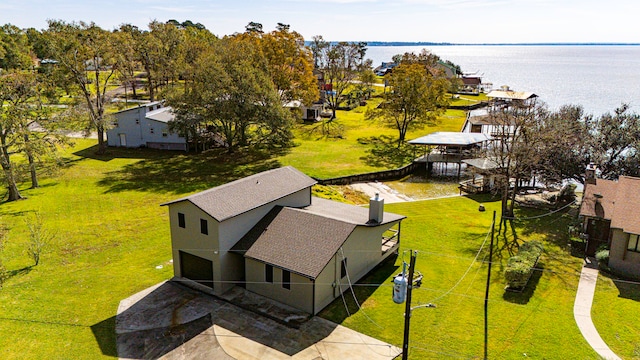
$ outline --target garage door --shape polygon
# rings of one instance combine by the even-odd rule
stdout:
[[[181,273],[182,277],[192,280],[209,287],[213,289],[213,272],[212,261],[199,257],[179,250]]]

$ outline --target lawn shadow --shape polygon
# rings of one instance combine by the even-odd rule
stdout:
[[[491,194],[485,193],[483,194],[467,194],[463,195],[463,196],[476,202],[480,204],[485,203],[487,203],[495,201],[499,199],[499,197]]]
[[[367,152],[367,155],[361,158],[365,164],[375,167],[395,168],[399,168],[412,162],[415,157],[414,147],[403,145],[399,147],[397,138],[385,135],[375,136],[367,138],[359,138],[358,142],[363,145],[367,145],[371,147]]]
[[[349,289],[344,292],[344,303],[342,297],[338,297],[328,306],[319,313],[318,316],[339,324],[351,315],[355,314],[360,310],[358,304],[362,305],[379,287],[379,284],[383,284],[393,275],[398,273],[400,266],[395,264],[398,255],[394,255],[386,259],[369,273],[354,285],[358,285],[353,287],[358,303],[356,303]]]
[[[205,189],[260,172],[280,167],[279,161],[271,159],[274,153],[265,151],[241,149],[231,155],[221,148],[197,154],[190,154],[144,149],[134,149],[130,158],[141,158],[141,160],[124,166],[118,170],[107,173],[104,178],[99,181],[98,185],[106,188],[105,193],[121,192],[130,190],[182,194]]]
[[[99,147],[97,144],[90,147],[85,148],[75,152],[73,154],[81,158],[87,158],[107,162],[118,158],[133,159],[157,159],[170,158],[178,154],[186,154],[183,152],[175,151],[160,150],[145,148],[108,147],[104,153],[100,154],[98,152]]]
[[[118,357],[117,349],[116,344],[116,335],[115,330],[116,320],[116,316],[112,316],[112,317],[95,324],[90,327],[103,355],[113,357]]]
[[[544,209],[520,208],[516,214],[516,222],[518,226],[519,234],[526,236],[533,234],[544,234],[544,240],[554,244],[571,253],[570,244],[570,240],[569,227],[575,220],[577,208],[571,208],[553,213],[554,210]],[[526,220],[518,220],[518,218],[523,218]]]
[[[13,270],[9,270],[5,272],[5,277],[8,279],[17,276],[25,275],[29,273],[33,270],[34,265],[30,265],[22,268]]]
[[[610,272],[601,270],[599,274],[612,280],[619,292],[618,297],[636,301],[636,302],[640,302],[640,285],[638,285],[637,281],[631,281],[623,280],[618,277]]]
[[[507,301],[512,303],[524,305],[528,303],[533,295],[538,285],[544,271],[544,265],[542,262],[538,262],[526,286],[519,291],[504,290],[503,299]]]

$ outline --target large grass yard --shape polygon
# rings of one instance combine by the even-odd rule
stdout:
[[[284,165],[291,165],[311,176],[319,178],[327,178],[388,169],[398,167],[389,165],[382,167],[369,161],[369,146],[363,144],[358,140],[384,136],[398,138],[397,130],[383,126],[378,122],[364,119],[365,107],[359,107],[351,111],[338,111],[335,123],[343,129],[340,137],[325,137],[318,128],[318,124],[310,124],[298,125],[294,132],[296,136],[295,142],[297,146],[286,154],[277,158]],[[407,141],[436,131],[460,131],[464,122],[466,114],[461,110],[449,110],[436,122],[426,127],[407,132]],[[380,99],[372,99],[367,106],[375,106],[380,103]]]
[[[271,168],[290,163],[313,176],[323,177],[368,170],[353,152],[367,150],[355,140],[371,130],[357,130],[356,118],[345,139],[307,139],[285,156],[240,152],[230,155],[213,151],[197,155],[144,150],[110,149],[106,156],[95,156],[96,140],[78,140],[75,147],[65,150],[66,166],[54,175],[41,180],[42,188],[31,190],[21,187],[28,200],[0,204],[0,222],[10,228],[1,257],[10,275],[0,293],[0,359],[94,359],[115,357],[115,315],[119,301],[172,276],[170,238],[167,211],[160,203]],[[492,212],[499,205],[491,200],[458,197],[444,199],[387,205],[387,210],[408,216],[402,225],[402,249],[419,250],[417,268],[424,276],[423,286],[414,292],[414,304],[433,302],[439,307],[414,310],[412,319],[411,359],[482,358],[483,310],[487,247],[474,259],[489,230]],[[489,308],[489,355],[495,359],[597,359],[596,355],[585,342],[575,324],[572,311],[581,262],[580,258],[571,257],[566,246],[566,226],[572,215],[563,214],[516,224],[520,240],[539,239],[545,243],[545,253],[541,260],[542,271],[536,272],[524,293],[505,293],[502,269],[509,255],[509,243],[500,237],[496,243]],[[321,316],[401,347],[404,306],[392,303],[390,278],[400,270],[400,258],[394,263],[388,263],[365,280],[373,285],[359,284],[355,291],[364,308],[358,311],[350,294],[345,294],[352,316],[347,317],[342,301],[335,301]],[[635,316],[640,308],[638,288],[631,286],[621,298],[621,290],[604,279],[599,282],[594,311],[595,322],[614,351],[629,359],[638,356],[640,317]],[[26,254],[28,235],[25,221],[37,211],[56,239],[47,244],[39,265],[34,267]],[[313,160],[314,150],[333,147],[336,153]],[[332,161],[337,155],[344,156],[344,167],[333,169]],[[487,206],[487,212],[478,212],[478,200]],[[540,212],[522,211],[519,216],[536,215]]]
[[[419,308],[413,311],[410,338],[410,359],[466,358],[483,358],[484,298],[487,272],[488,242],[474,261],[491,225],[491,210],[499,210],[499,203],[483,199],[488,211],[478,212],[478,202],[466,196],[408,203],[388,204],[385,210],[407,215],[402,225],[402,250],[418,250],[416,269],[424,275],[423,285],[414,291],[412,305],[434,303],[438,308]],[[564,230],[574,215],[562,214],[518,223],[517,230],[519,242],[536,239],[544,243],[545,251],[539,263],[540,270],[535,272],[523,293],[506,292],[503,271],[510,255],[512,235],[496,237],[489,301],[489,357],[496,359],[599,359],[598,355],[586,343],[574,321],[573,308],[582,259],[570,255]],[[351,316],[347,317],[343,301],[339,298],[320,314],[325,317],[393,344],[402,344],[405,306],[392,303],[392,277],[401,271],[402,260],[409,261],[408,252],[393,263],[389,263],[354,288],[363,309],[359,310],[350,293],[344,294]],[[593,311],[594,320],[613,350],[626,359],[638,358],[640,339],[638,317],[631,315],[640,310],[639,285],[629,285],[635,291],[625,299],[620,299],[618,288],[604,286],[600,281]],[[541,211],[519,211],[518,216],[540,215]],[[366,284],[382,284],[374,287]]]

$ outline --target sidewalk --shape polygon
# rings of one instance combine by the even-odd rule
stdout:
[[[581,272],[578,288],[574,305],[574,318],[584,338],[597,353],[605,359],[612,360],[621,360],[606,344],[600,336],[591,319],[591,309],[598,276],[598,268],[596,258],[587,257]]]

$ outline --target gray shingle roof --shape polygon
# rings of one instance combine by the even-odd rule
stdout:
[[[281,207],[276,207],[269,213],[238,242],[231,250],[243,254],[247,257],[282,268],[312,279],[316,278],[350,235],[358,226],[379,226],[403,219],[405,216],[385,212],[381,223],[372,224],[368,223],[368,209],[319,198],[313,197],[311,206],[300,209]]]
[[[233,247],[232,251],[243,253],[247,257],[282,268],[312,279],[316,278],[350,235],[357,225],[324,217],[299,209],[284,207],[276,207],[266,216]]]
[[[316,181],[293,167],[289,166],[263,172],[247,177],[195,194],[163,204],[168,205],[183,201],[189,201],[204,211],[218,221],[222,221],[246,212],[314,185]]]
[[[387,212],[384,212],[382,223],[369,223],[369,209],[364,207],[356,206],[329,200],[316,197],[313,197],[311,205],[304,208],[305,211],[324,217],[346,222],[357,225],[370,226],[374,226],[381,225],[404,219],[405,216]]]

